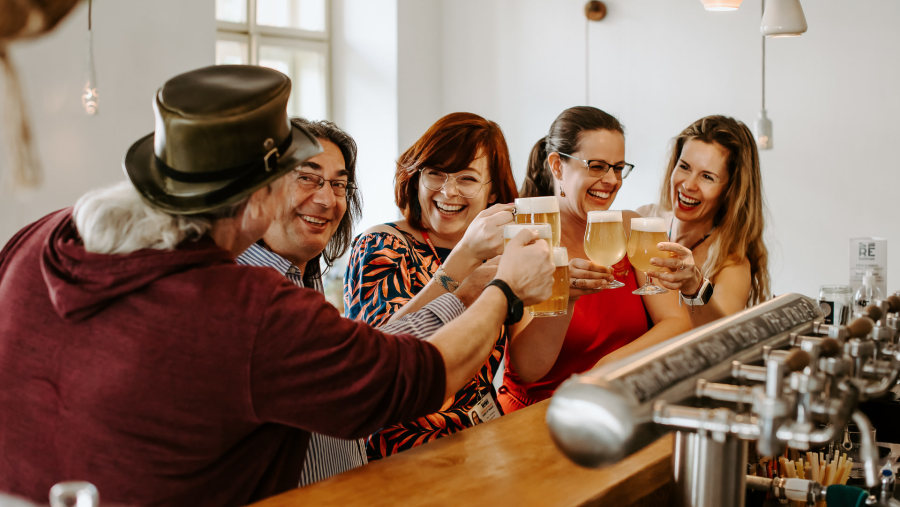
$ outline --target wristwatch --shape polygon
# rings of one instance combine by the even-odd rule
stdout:
[[[495,286],[502,290],[507,300],[507,317],[504,323],[506,325],[511,325],[517,323],[522,319],[524,312],[524,306],[522,300],[518,298],[506,282],[500,279],[494,279],[484,287]]]
[[[696,295],[692,297],[685,296],[683,293],[680,293],[681,300],[691,306],[701,306],[707,304],[711,299],[714,289],[714,284],[709,279],[704,278],[702,283]]]

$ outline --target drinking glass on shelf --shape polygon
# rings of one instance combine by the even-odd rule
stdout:
[[[539,317],[565,315],[567,311],[569,291],[568,258],[566,247],[553,247],[552,252],[553,260],[555,268],[553,275],[553,279],[552,292],[550,298],[540,303],[527,307],[528,310],[533,317]]]
[[[627,242],[627,254],[633,267],[645,273],[659,268],[650,264],[650,257],[664,257],[668,254],[659,250],[657,244],[668,240],[666,232],[666,224],[664,218],[654,217],[632,218],[630,235]],[[639,295],[648,295],[664,293],[667,289],[654,285],[648,275],[646,283],[632,293]]]
[[[610,267],[623,259],[626,253],[626,242],[621,211],[589,211],[587,215],[587,225],[584,240],[584,249],[587,256],[596,264]],[[615,279],[606,288],[619,288],[626,285]]]
[[[560,242],[560,216],[558,200],[553,196],[542,196],[538,197],[515,198],[515,217],[516,223],[523,224],[530,224],[545,223],[550,224],[552,231],[552,238],[551,247],[559,246]]]

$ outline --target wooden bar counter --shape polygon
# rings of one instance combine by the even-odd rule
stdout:
[[[600,469],[588,469],[576,465],[561,453],[552,442],[545,420],[548,400],[522,410],[419,447],[370,464],[307,487],[290,491],[254,504],[259,507],[272,507],[325,505],[360,506],[430,505],[561,506],[603,505],[621,507],[632,505],[669,505],[672,480],[672,433],[614,465]]]

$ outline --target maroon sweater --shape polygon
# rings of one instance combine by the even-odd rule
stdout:
[[[208,238],[186,244],[174,251],[142,250],[126,255],[104,255],[85,252],[67,209],[32,223],[13,237],[0,254],[0,490],[44,501],[52,484],[62,480],[89,480],[98,487],[103,501],[130,504],[239,505],[283,491],[297,485],[310,430],[345,438],[366,436],[388,423],[408,420],[439,409],[445,389],[445,368],[436,348],[411,336],[389,336],[358,322],[342,319],[317,291],[297,288],[272,269],[239,266]]]

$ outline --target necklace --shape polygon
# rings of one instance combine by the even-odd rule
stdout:
[[[712,230],[711,230],[699,240],[692,245],[692,246],[688,248],[692,251],[701,244],[708,238],[709,238],[712,232]]]
[[[692,251],[700,245],[707,239],[708,239],[715,229],[715,225],[701,238],[688,248]],[[670,222],[668,233],[669,240],[673,240],[672,235],[673,224],[674,222],[674,216]]]

